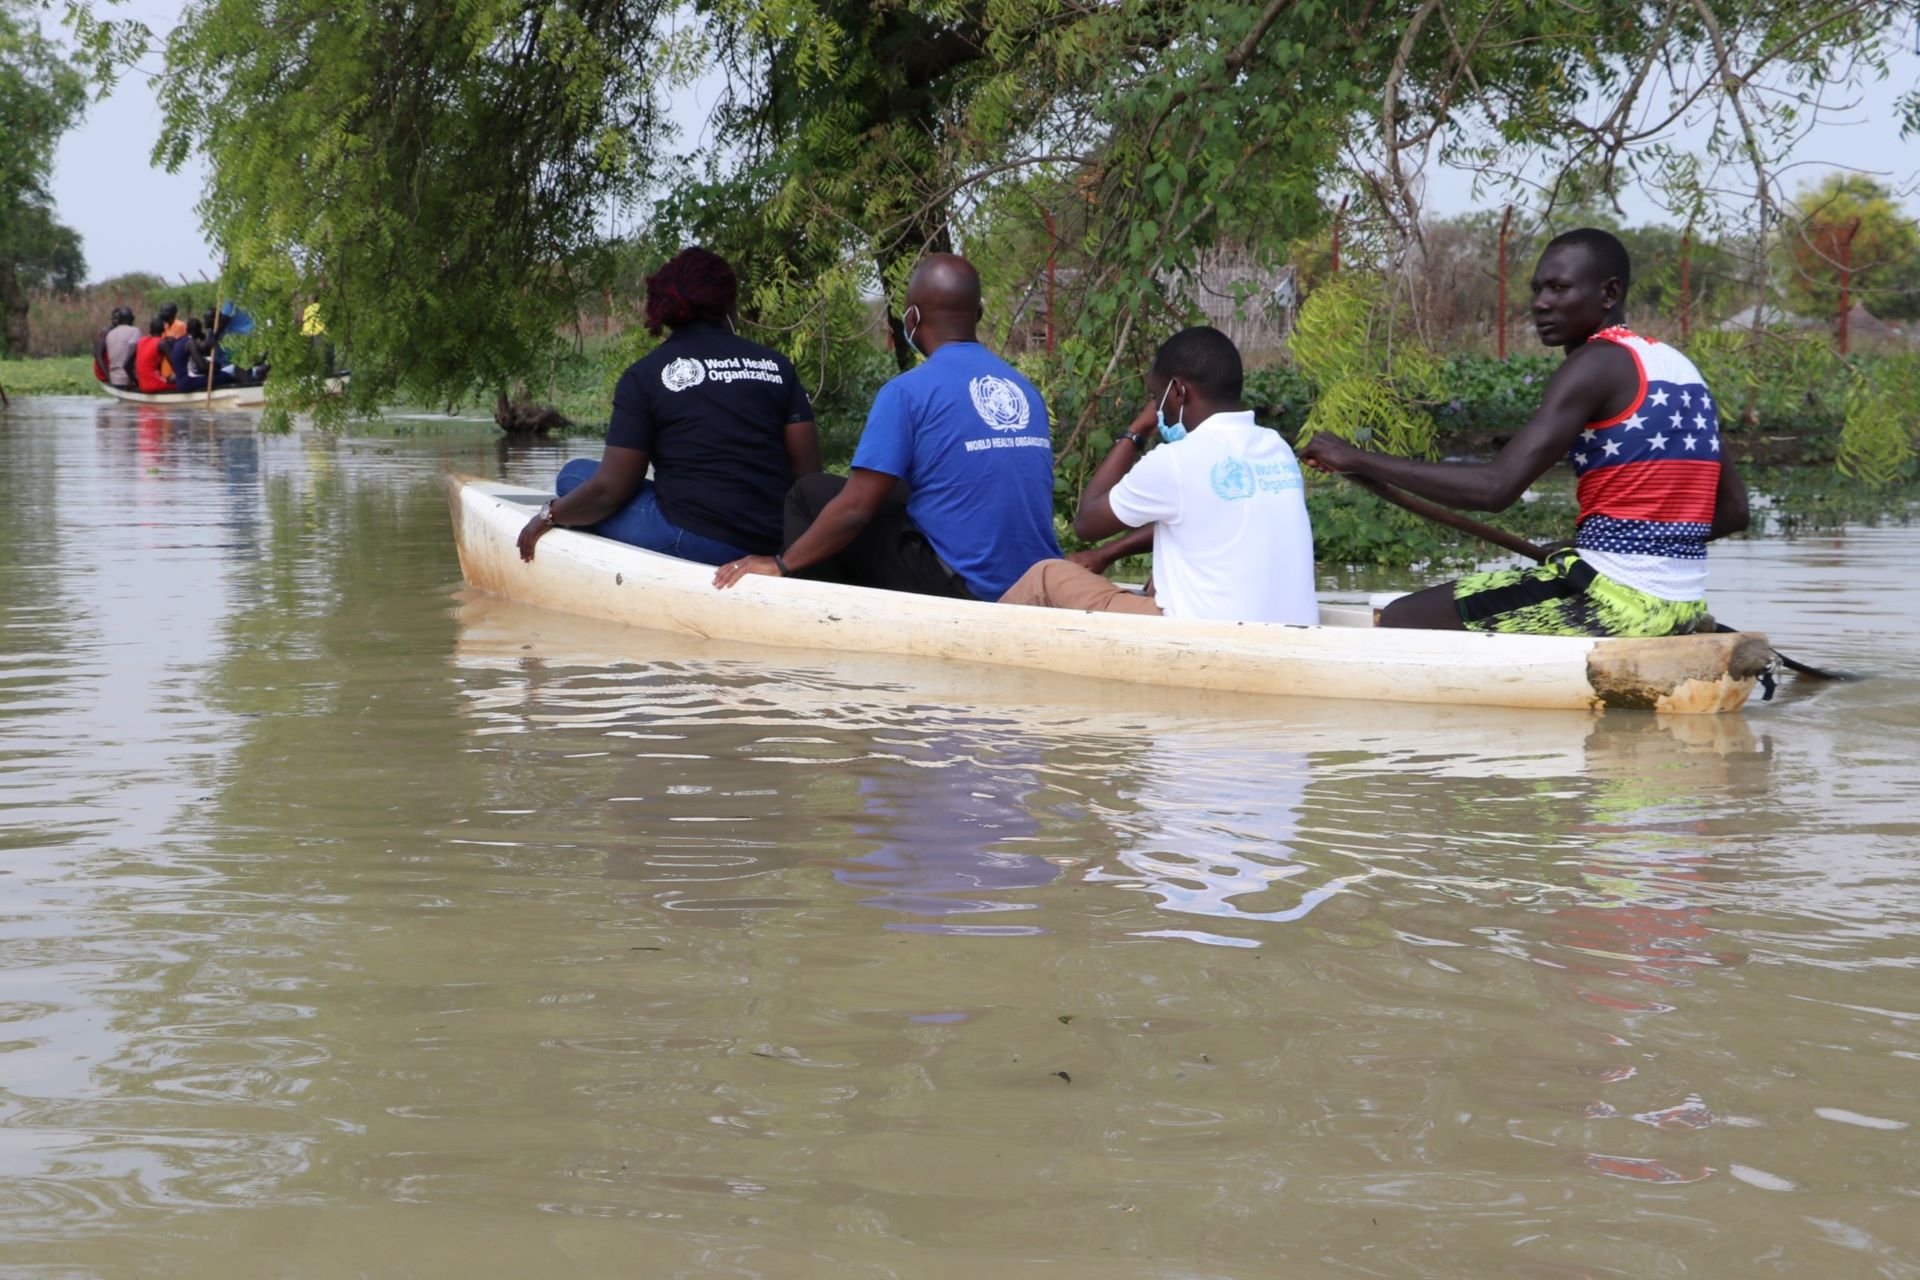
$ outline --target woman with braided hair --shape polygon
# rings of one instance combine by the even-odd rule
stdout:
[[[556,479],[556,496],[522,529],[518,542],[522,560],[533,560],[537,540],[555,526],[576,528],[674,556],[712,565],[781,550],[784,496],[795,479],[821,470],[813,411],[790,360],[777,352],[736,335],[732,321],[739,289],[732,267],[718,254],[697,247],[684,250],[647,279],[645,317],[650,332],[671,331],[664,342],[625,371],[617,386],[602,459],[575,459],[564,466]]]

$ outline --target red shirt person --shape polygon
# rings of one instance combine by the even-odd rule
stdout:
[[[149,325],[148,335],[140,339],[135,348],[135,374],[139,392],[153,394],[175,390],[171,373],[162,370],[165,325],[156,317]]]

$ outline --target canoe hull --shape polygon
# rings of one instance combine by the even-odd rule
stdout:
[[[1739,633],[1628,641],[1373,629],[1366,609],[1325,607],[1319,627],[1181,620],[994,605],[752,575],[725,593],[711,587],[712,569],[579,532],[557,529],[543,536],[532,564],[518,559],[517,534],[548,493],[522,487],[451,476],[448,491],[462,573],[471,586],[522,603],[658,630],[779,646],[923,656],[1041,670],[1132,683],[1274,695],[1540,708],[1632,707],[1678,713],[1735,711],[1746,699],[1768,658],[1765,638]]]
[[[151,394],[129,391],[102,383],[100,388],[115,400],[134,404],[198,408],[212,407],[218,409],[258,409],[264,407],[266,400],[265,385],[219,387],[214,389],[210,399],[206,391]],[[346,378],[335,378],[328,381],[326,390],[332,394],[339,394],[346,386]]]

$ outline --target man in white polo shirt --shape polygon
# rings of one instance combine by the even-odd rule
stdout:
[[[1288,444],[1241,406],[1242,358],[1228,336],[1211,327],[1193,327],[1174,336],[1161,347],[1147,378],[1148,403],[1095,471],[1079,504],[1074,530],[1083,538],[1098,539],[1128,529],[1152,525],[1153,580],[1149,593],[1134,593],[1069,560],[1045,560],[1031,567],[1000,599],[1005,603],[1208,619],[1317,624],[1312,539],[1300,469]],[[1163,441],[1151,454],[1146,449],[1154,434]]]

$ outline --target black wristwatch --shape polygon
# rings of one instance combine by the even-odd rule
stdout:
[[[772,559],[781,576],[790,576],[791,572],[785,562],[782,554],[775,554]]]
[[[1146,433],[1126,432],[1124,438],[1134,444],[1137,450],[1143,453],[1147,447],[1147,438]]]

